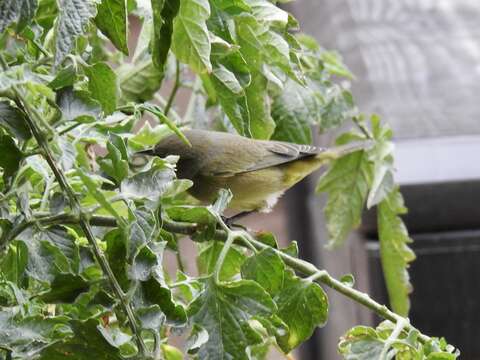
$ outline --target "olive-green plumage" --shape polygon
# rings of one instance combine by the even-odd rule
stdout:
[[[175,135],[171,135],[161,141],[152,149],[140,153],[163,157],[170,155],[178,155],[177,172],[178,177],[192,180],[194,184],[190,191],[191,195],[202,201],[209,202],[213,201],[221,188],[231,189],[233,196],[230,206],[231,209],[242,211],[268,211],[286,190],[329,161],[345,154],[365,148],[365,143],[355,144],[327,149],[312,146],[276,141],[255,140],[227,133],[201,130],[185,130],[184,134],[191,144],[191,147]]]

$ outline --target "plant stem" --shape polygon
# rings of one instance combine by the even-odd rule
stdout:
[[[371,140],[373,140],[373,136],[370,131],[365,125],[359,117],[356,116],[352,119],[354,123],[366,137],[367,138]]]
[[[105,256],[98,245],[94,235],[87,215],[83,212],[80,202],[62,170],[58,167],[57,162],[49,146],[47,138],[42,132],[36,123],[41,122],[39,113],[31,107],[19,89],[13,84],[12,90],[23,111],[26,115],[25,118],[27,123],[43,154],[42,154],[49,165],[57,181],[69,200],[70,206],[73,212],[78,218],[78,222],[94,253],[95,257],[111,285],[114,292],[120,301],[121,305],[127,316],[131,330],[135,337],[140,354],[144,356],[148,351],[137,326],[137,322],[132,309]],[[0,62],[5,71],[8,69],[8,65],[0,55]]]
[[[178,60],[176,60],[176,68],[175,79],[173,87],[169,97],[165,106],[164,111],[165,116],[167,116],[171,107],[172,107],[175,97],[180,86],[180,64]]]
[[[400,322],[405,325],[404,329],[408,331],[415,329],[407,319],[393,312],[383,305],[375,301],[367,294],[357,290],[345,284],[329,275],[327,271],[319,269],[311,263],[291,256],[277,249],[272,248],[282,259],[286,264],[296,271],[306,276],[310,279],[318,282],[338,292],[369,309],[381,317],[396,324]],[[36,220],[43,224],[76,223],[80,222],[78,216],[66,213],[63,213],[51,216],[45,213],[33,213]],[[188,223],[179,223],[163,219],[163,228],[167,231],[179,234],[190,235],[194,234],[197,230],[197,225]],[[117,225],[115,218],[106,216],[90,216],[90,223],[95,226],[112,227],[116,227]],[[234,238],[238,240],[243,240],[243,235],[238,232],[234,232],[233,236],[227,236],[232,233],[223,230],[217,230],[214,239],[221,241],[228,241],[229,238]],[[271,247],[249,236],[248,241],[254,248],[260,251]],[[424,344],[432,339],[426,335],[419,333],[419,340]],[[30,225],[22,225],[20,233]],[[248,246],[243,241],[240,245]],[[17,235],[20,231],[14,229]],[[13,239],[14,235],[9,237]]]

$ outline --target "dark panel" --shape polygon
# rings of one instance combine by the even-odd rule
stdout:
[[[414,290],[411,296],[411,306],[410,319],[414,325],[426,334],[443,336],[452,344],[458,347],[462,352],[462,360],[475,360],[480,359],[480,329],[477,325],[480,321],[480,289],[476,284],[480,276],[479,260],[480,256],[480,230],[470,231],[426,234],[414,236],[415,241],[412,246],[417,256],[409,271]],[[370,272],[372,287],[371,291],[374,298],[388,303],[380,262],[377,241],[371,241],[367,244],[369,256]]]

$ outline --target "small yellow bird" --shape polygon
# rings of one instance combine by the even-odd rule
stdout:
[[[281,195],[288,189],[308,175],[321,167],[325,163],[349,153],[365,149],[369,146],[368,142],[351,144],[329,148],[323,148],[278,141],[256,140],[228,133],[202,130],[184,130],[184,134],[191,144],[191,147],[175,135],[171,135],[161,141],[152,149],[139,152],[140,154],[153,155],[164,157],[168,155],[178,155],[177,172],[178,178],[191,179],[194,184],[189,193],[200,201],[213,202],[221,188],[230,189],[233,196],[228,208],[245,213],[256,211],[269,212]]]

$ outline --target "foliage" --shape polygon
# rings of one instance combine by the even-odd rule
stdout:
[[[355,327],[340,340],[339,351],[347,359],[372,359],[371,354],[398,359],[454,359],[458,355],[443,341],[424,336],[402,318],[344,283],[296,257],[296,246],[280,250],[273,235],[228,229],[222,217],[231,195],[223,190],[214,204],[200,206],[186,194],[192,182],[175,176],[176,157],[154,158],[138,163],[135,153],[152,146],[172,132],[188,143],[181,130],[184,125],[234,131],[249,137],[311,143],[313,128],[326,132],[353,121],[354,129],[338,137],[337,144],[371,140],[372,147],[335,160],[319,182],[318,191],[330,194],[325,212],[332,246],[341,244],[360,221],[363,208],[377,206],[382,260],[393,310],[407,316],[409,284],[406,268],[413,258],[406,229],[399,216],[406,211],[393,178],[391,131],[374,115],[368,123],[357,111],[350,92],[336,80],[352,77],[337,54],[321,48],[314,39],[296,32],[298,25],[294,17],[269,0],[166,0],[139,1],[107,0],[4,0],[0,5],[0,154],[0,358],[77,359],[99,358],[106,359],[177,359],[187,356],[209,359],[263,359],[272,345],[289,354],[328,320],[328,299],[322,285],[338,290],[397,325],[382,324],[378,329]],[[196,243],[198,275],[184,273],[178,241],[185,234]],[[174,107],[178,88],[191,92],[186,114],[181,118]],[[141,24],[141,32],[134,50],[129,48],[128,19]],[[184,350],[173,347],[172,339],[182,333],[189,337]],[[167,266],[164,256],[170,252],[178,256],[178,269]],[[158,91],[174,83],[167,100]]]

